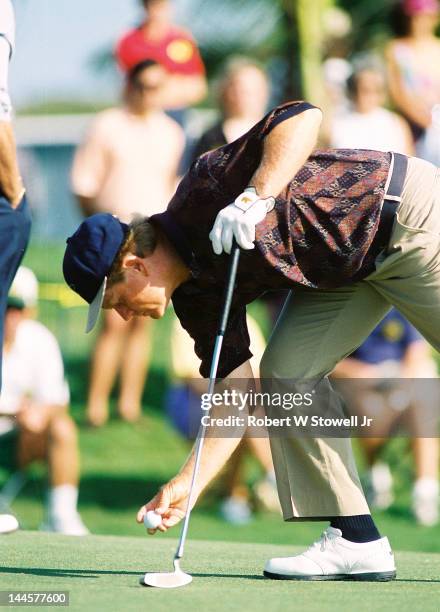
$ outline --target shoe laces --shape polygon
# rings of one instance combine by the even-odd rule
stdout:
[[[330,543],[337,537],[339,537],[339,534],[333,532],[329,530],[331,529],[327,529],[322,532],[320,539],[311,546],[309,550],[319,547],[321,552],[325,551]]]
[[[330,537],[326,530],[321,535],[321,537],[319,543],[321,552],[324,552],[327,548],[328,545],[330,541]]]

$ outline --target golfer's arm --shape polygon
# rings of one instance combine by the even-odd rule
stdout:
[[[317,108],[313,108],[283,121],[273,128],[264,141],[262,157],[260,164],[249,182],[250,185],[254,186],[261,197],[278,196],[281,192],[297,173],[304,164],[315,148],[322,119],[322,112]]]
[[[247,428],[243,427],[236,430],[233,435],[226,437],[215,437],[215,432],[213,428],[208,428],[204,443],[199,472],[197,480],[196,491],[197,497],[218,473],[227,461],[239,444]],[[195,459],[195,446],[179,474],[189,485],[191,481]],[[253,379],[253,374],[249,361],[247,361],[229,375],[229,379]],[[219,416],[225,417],[225,408],[213,406],[209,414],[211,417],[215,417],[217,413],[221,413]],[[246,419],[247,412],[243,411],[239,414]]]

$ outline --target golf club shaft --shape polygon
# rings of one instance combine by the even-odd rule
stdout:
[[[231,253],[231,260],[224,300],[223,309],[212,357],[208,390],[208,396],[213,393],[216,381],[219,361],[223,340],[227,325],[233,294],[240,253],[240,249],[234,241]],[[188,530],[192,504],[200,464],[201,456],[205,438],[206,429],[206,425],[201,425],[197,439],[195,453],[195,459],[186,512],[178,545],[174,559],[181,559],[183,555],[186,538]]]

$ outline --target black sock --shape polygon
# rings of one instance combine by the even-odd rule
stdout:
[[[381,536],[370,514],[366,514],[364,515],[360,515],[337,517],[333,517],[330,522],[330,525],[341,530],[343,538],[356,543],[364,543],[380,539]]]

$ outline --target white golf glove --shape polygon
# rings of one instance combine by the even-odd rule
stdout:
[[[219,256],[223,251],[230,254],[234,237],[239,246],[243,249],[249,250],[254,248],[255,232],[256,225],[264,219],[267,213],[273,209],[275,204],[275,197],[261,198],[259,197],[254,187],[249,187],[241,194],[236,198],[234,202],[223,209],[219,212],[209,236],[212,243],[214,252]]]

